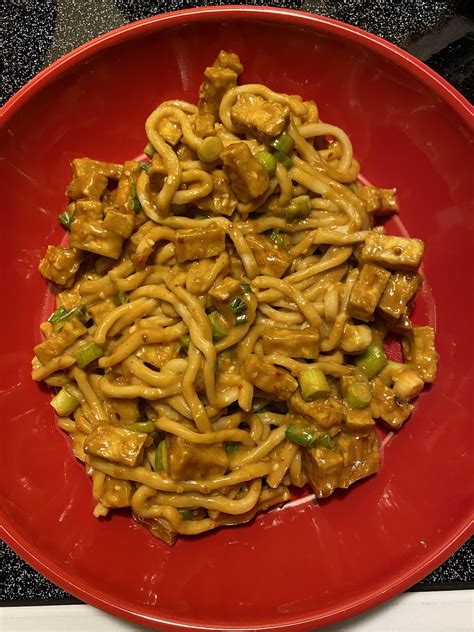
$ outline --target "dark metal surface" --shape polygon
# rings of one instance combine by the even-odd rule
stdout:
[[[94,37],[126,23],[163,12],[200,6],[238,4],[279,6],[317,13],[352,24],[380,36],[414,54],[446,79],[473,103],[474,95],[474,2],[470,0],[277,0],[270,2],[255,0],[235,2],[231,0],[214,0],[198,2],[189,0],[3,0],[1,31],[0,97],[2,104],[39,71],[62,55]],[[13,605],[67,603],[79,602],[44,578],[24,562],[0,540],[0,605]],[[474,539],[472,539],[435,571],[411,589],[416,590],[473,588],[474,582]]]

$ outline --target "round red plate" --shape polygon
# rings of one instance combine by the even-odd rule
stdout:
[[[0,177],[2,208],[1,250],[2,320],[0,477],[2,537],[35,568],[78,597],[112,613],[158,628],[241,629],[309,628],[340,620],[389,598],[419,580],[458,547],[472,531],[473,501],[473,276],[474,218],[472,110],[467,102],[440,77],[402,51],[369,34],[328,19],[283,10],[228,7],[203,9],[164,15],[120,28],[74,51],[35,77],[2,110]],[[140,153],[145,143],[144,118],[161,101],[179,96],[195,102],[204,67],[212,61],[221,47],[237,52],[245,64],[244,82],[262,82],[277,90],[316,99],[323,120],[339,125],[349,132],[364,175],[377,185],[398,187],[402,221],[409,232],[426,240],[425,272],[432,291],[435,311],[421,298],[420,320],[436,320],[440,367],[436,383],[420,397],[411,419],[386,449],[380,474],[317,506],[309,502],[265,514],[248,526],[226,529],[167,548],[124,513],[101,522],[93,518],[90,483],[82,467],[72,457],[68,439],[57,429],[47,393],[30,381],[31,358],[47,296],[36,267],[47,244],[61,241],[62,231],[56,219],[66,203],[63,193],[70,176],[69,162],[80,155],[121,162]]]

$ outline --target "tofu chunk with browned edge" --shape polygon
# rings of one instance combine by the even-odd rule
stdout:
[[[288,372],[260,358],[254,354],[250,354],[245,358],[242,369],[242,376],[259,389],[274,396],[277,400],[288,400],[296,390],[298,386],[296,379]]]
[[[130,506],[133,494],[133,489],[131,481],[117,479],[113,477],[106,475],[100,497],[98,500],[107,508],[121,508]]]
[[[210,212],[215,215],[231,216],[237,206],[237,201],[229,185],[229,179],[225,173],[221,170],[214,170],[211,174],[213,185],[213,190],[209,195],[196,201],[196,205],[199,209]]]
[[[370,406],[371,412],[374,418],[379,418],[384,420],[391,428],[396,429],[400,428],[410,415],[413,409],[413,405],[404,400],[400,397],[378,377],[371,382],[372,400]]]
[[[92,431],[86,438],[84,444],[84,452],[88,455],[99,457],[114,463],[134,467],[140,464],[143,454],[144,447],[149,437],[147,433],[141,433],[116,425],[105,423],[100,423],[94,427]]]
[[[347,309],[349,315],[360,320],[367,321],[374,320],[374,312],[390,277],[390,272],[377,265],[369,264],[364,264],[352,289]]]
[[[372,263],[394,271],[411,272],[416,272],[421,262],[424,251],[424,243],[419,239],[385,235],[373,232],[369,232],[361,252],[361,263]]]
[[[175,234],[175,244],[176,258],[178,262],[182,262],[200,259],[216,257],[225,250],[225,230],[220,226],[212,224],[204,228],[178,229]]]
[[[78,318],[74,317],[66,321],[60,331],[53,331],[49,338],[34,347],[34,351],[39,360],[44,364],[50,361],[60,355],[77,340],[88,331],[82,322]]]
[[[221,101],[225,93],[230,89],[236,86],[238,77],[242,73],[243,68],[237,55],[221,50],[213,65],[205,69],[204,74],[204,80],[199,89],[199,95],[198,108],[200,114],[211,114],[217,118]]]
[[[231,109],[231,117],[234,124],[238,129],[248,132],[259,138],[272,137],[280,135],[285,129],[288,123],[290,113],[289,106],[275,102],[268,101],[260,96],[249,93],[244,93],[239,95],[235,103]]]
[[[227,146],[222,152],[220,156],[224,164],[224,170],[229,178],[232,190],[238,199],[242,202],[247,203],[251,200],[259,197],[269,188],[269,178],[265,169],[256,159],[252,154],[247,144],[243,142],[237,142]]]
[[[167,435],[166,440],[167,470],[170,476],[175,480],[205,480],[205,479],[224,475],[229,466],[229,458],[222,444],[207,445],[191,443],[178,436],[172,435]]]
[[[362,436],[353,435],[342,432],[338,435],[337,446],[333,448],[318,447],[302,451],[305,471],[309,482],[315,493],[317,498],[322,498],[330,496],[336,488],[347,488],[356,481],[369,476],[378,471],[379,463],[379,443],[374,429],[366,435]]]
[[[54,283],[59,286],[68,288],[72,285],[76,274],[84,257],[83,253],[79,250],[75,248],[65,248],[61,246],[48,245],[45,255],[41,261],[38,268],[43,278]]]
[[[378,310],[385,319],[394,322],[403,314],[408,302],[412,299],[419,289],[421,282],[421,278],[419,274],[415,273],[406,273],[398,272],[392,274],[386,286],[378,305]]]
[[[293,329],[273,327],[269,327],[264,330],[262,341],[264,353],[269,354],[276,353],[295,358],[316,359],[319,354],[320,333],[318,329],[313,327],[308,327],[304,329]]]
[[[343,404],[336,398],[331,396],[324,400],[318,400],[306,402],[298,391],[292,397],[289,404],[290,411],[298,415],[303,415],[309,423],[324,431],[331,436],[335,435],[340,431],[343,419]]]
[[[407,336],[403,343],[403,349],[406,361],[414,365],[424,382],[430,383],[434,381],[437,371],[437,365],[439,357],[435,347],[435,333],[433,328],[428,326],[421,326],[419,327],[414,327],[411,331],[407,332]]]
[[[274,242],[264,235],[259,234],[250,233],[246,235],[246,240],[254,255],[260,274],[281,278],[290,264],[290,258],[287,252],[277,246]]]
[[[92,173],[116,180],[120,178],[123,168],[121,164],[101,162],[97,160],[86,158],[75,158],[71,164],[74,176],[79,177],[91,174]]]

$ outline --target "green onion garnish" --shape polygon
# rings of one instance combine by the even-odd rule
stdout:
[[[142,207],[137,194],[136,188],[136,184],[132,182],[131,187],[131,196],[130,200],[131,204],[131,209],[136,213],[140,211]]]
[[[153,146],[150,142],[148,142],[143,151],[145,154],[151,158],[152,158],[155,153],[155,150]]]
[[[225,442],[224,443],[224,448],[227,454],[231,455],[231,454],[235,453],[238,449],[239,445],[237,442],[231,441],[227,441]]]
[[[304,424],[296,423],[289,426],[286,431],[286,437],[293,442],[303,447],[310,448],[314,446],[318,438],[318,433],[315,427]]]
[[[297,220],[306,218],[311,212],[311,208],[309,196],[305,195],[301,195],[292,199],[285,209],[285,218],[289,221]]]
[[[59,215],[58,220],[59,218],[59,221],[66,230],[70,231],[71,229],[71,225],[74,218],[74,214],[71,210],[66,209],[63,213]]]
[[[67,416],[73,413],[80,403],[79,399],[63,387],[51,401],[50,403],[56,412],[60,417]]]
[[[273,155],[276,161],[282,164],[288,170],[292,168],[293,164],[293,162],[291,158],[284,153],[280,151],[276,151]]]
[[[129,430],[134,431],[141,433],[146,433],[148,434],[153,432],[157,429],[155,425],[151,420],[147,422],[135,422],[127,424],[124,427]]]
[[[74,356],[79,367],[83,368],[95,360],[101,357],[103,353],[101,348],[94,343],[91,342],[84,345]]]
[[[193,516],[191,509],[185,508],[178,508],[178,510],[183,520],[190,520],[194,517]]]
[[[229,334],[229,326],[224,317],[218,311],[212,311],[208,316],[211,326],[213,338],[215,340],[220,340]]]
[[[271,153],[266,150],[262,150],[255,155],[255,157],[259,163],[263,166],[269,176],[271,176],[274,174],[276,167],[276,159]]]
[[[199,157],[201,161],[206,162],[213,162],[219,158],[220,154],[223,149],[223,145],[222,141],[219,137],[215,136],[210,136],[203,139],[198,146],[197,151]]]
[[[174,215],[183,216],[181,215],[186,215],[188,211],[188,205],[186,204],[171,204],[171,211]]]
[[[68,312],[64,306],[60,306],[52,313],[48,319],[48,320],[51,324],[55,324],[69,318],[70,312]]]
[[[368,379],[371,379],[377,375],[386,365],[388,360],[382,347],[375,344],[371,344],[362,355],[360,355],[356,361],[356,365],[367,375]]]
[[[129,296],[127,292],[119,291],[114,296],[114,304],[118,306],[129,302]]]
[[[211,218],[211,214],[203,212],[199,212],[194,215],[194,219],[204,220],[207,219]]]
[[[165,469],[166,449],[165,440],[161,440],[156,449],[154,467],[155,471],[161,471]]]
[[[235,297],[230,303],[230,305],[229,305],[233,312],[237,314],[244,313],[247,311],[247,304],[244,300],[239,297]]]
[[[280,230],[274,228],[268,233],[268,237],[271,241],[275,243],[276,246],[282,249],[287,248],[289,239],[287,234],[280,232]]]
[[[247,283],[245,281],[241,281],[240,283],[243,293],[246,294],[252,293],[251,286]]]
[[[331,449],[335,447],[337,443],[335,439],[331,438],[329,435],[325,434],[318,438],[315,445],[326,448]]]
[[[189,334],[186,334],[180,337],[180,344],[182,348],[188,348],[191,341],[191,338]]]
[[[305,401],[311,401],[318,398],[324,398],[328,396],[330,392],[330,388],[325,375],[319,368],[312,368],[304,371],[298,375],[300,390],[302,396]]]
[[[370,403],[372,397],[370,387],[366,382],[360,381],[355,381],[348,386],[344,396],[346,401],[351,408],[360,409],[366,408]]]
[[[147,171],[151,166],[151,163],[149,162],[140,162],[140,169],[143,170]]]
[[[270,146],[277,150],[277,151],[289,156],[293,150],[295,145],[294,139],[288,134],[285,133],[273,139],[270,143]]]
[[[90,317],[82,306],[73,309],[69,311],[63,306],[60,306],[52,313],[47,321],[56,326],[63,323],[71,318],[75,317],[79,319],[84,325],[89,321]]]
[[[247,314],[237,314],[235,318],[235,324],[238,326],[243,325],[248,323],[248,318]]]

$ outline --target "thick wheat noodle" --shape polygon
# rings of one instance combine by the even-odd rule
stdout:
[[[277,454],[272,463],[272,471],[267,477],[267,482],[270,487],[276,488],[280,485],[282,480],[296,455],[299,451],[299,447],[290,441],[287,440]]]
[[[252,405],[253,398],[254,394],[254,388],[251,382],[246,380],[242,380],[242,382],[239,386],[239,393],[238,402],[241,409],[246,412],[250,412]]]
[[[255,442],[246,430],[234,429],[224,429],[219,431],[201,432],[195,432],[172,420],[162,417],[155,421],[156,427],[161,430],[181,437],[189,442],[193,443],[210,445],[211,444],[221,443],[225,441],[234,441],[250,447],[254,446]]]
[[[291,463],[289,469],[290,478],[291,484],[299,488],[303,487],[306,483],[306,477],[303,470],[303,466],[302,459],[301,450],[298,450]]]
[[[184,190],[179,190],[173,195],[172,202],[175,204],[187,204],[192,203],[209,195],[213,189],[213,182],[211,176],[204,171],[197,169],[182,172],[181,183],[188,186],[188,188]]]
[[[332,351],[339,343],[343,333],[346,321],[349,317],[347,310],[347,304],[353,287],[359,274],[358,269],[354,269],[349,272],[346,282],[341,303],[341,309],[336,317],[329,337],[321,342],[321,351],[325,352]]]
[[[339,141],[341,149],[341,155],[338,166],[338,171],[343,172],[348,171],[351,165],[353,157],[352,145],[348,136],[341,128],[331,125],[320,123],[311,123],[298,127],[298,131],[305,140],[310,137],[314,137],[330,135],[335,137]]]
[[[173,242],[175,238],[175,232],[171,229],[160,226],[155,226],[150,229],[139,242],[135,254],[136,257],[145,260],[153,251],[158,241],[164,239],[164,240]]]
[[[253,284],[257,289],[264,288],[268,288],[277,289],[280,293],[288,298],[296,304],[310,325],[318,327],[321,325],[321,318],[315,308],[307,301],[302,293],[293,286],[285,281],[266,276],[260,276],[253,279]]]
[[[287,170],[281,163],[277,163],[276,171],[276,175],[278,180],[278,184],[280,188],[280,194],[278,202],[282,206],[286,206],[294,196],[294,192],[292,182]]]
[[[181,176],[181,169],[179,160],[173,149],[166,143],[162,137],[156,130],[156,125],[160,117],[159,107],[148,118],[145,124],[145,127],[148,139],[162,159],[167,174],[161,191],[155,197],[154,203],[157,212],[150,213],[148,208],[143,209],[150,219],[159,222],[161,216],[167,216],[169,212],[171,201],[180,184]],[[140,178],[144,175],[147,180],[146,172],[144,171],[140,174]]]
[[[186,333],[187,329],[185,323],[178,323],[178,324],[159,329],[141,329],[131,334],[126,333],[118,340],[111,354],[107,356],[103,356],[98,360],[100,368],[107,368],[117,364],[136,351],[141,346],[145,344],[152,344],[170,342],[178,339]]]
[[[148,368],[142,360],[136,356],[132,355],[123,360],[122,366],[128,371],[134,375],[143,382],[156,388],[165,388],[177,382],[177,374],[175,373],[166,371],[162,369],[160,372]]]
[[[231,459],[231,466],[233,470],[249,464],[254,463],[264,458],[278,445],[285,439],[285,434],[287,429],[287,425],[283,425],[273,430],[265,441],[256,447],[246,451],[242,450]]]
[[[70,367],[77,362],[76,361],[75,357],[66,353],[58,357],[54,358],[46,364],[34,369],[32,372],[32,379],[36,381],[40,381],[46,379],[50,375],[60,370],[66,369]]]
[[[73,367],[71,370],[71,376],[75,381],[95,417],[96,421],[109,421],[109,416],[97,395],[88,380],[87,375],[85,372],[77,367]]]
[[[271,464],[267,462],[252,463],[238,468],[228,474],[217,476],[204,480],[195,480],[177,481],[166,477],[157,472],[150,471],[141,466],[133,467],[115,464],[101,458],[88,455],[87,462],[91,467],[120,480],[128,480],[146,485],[156,490],[179,493],[188,491],[207,494],[220,489],[250,481],[257,478],[265,476],[270,472]]]
[[[129,315],[132,319],[127,319],[129,324],[151,312],[157,304],[155,300],[142,298],[116,307],[103,318],[96,327],[93,338],[96,344],[104,344],[108,334],[114,325],[124,316]],[[126,325],[122,325],[115,333],[118,333]],[[112,330],[110,335],[115,335]]]
[[[121,292],[129,292],[135,289],[143,284],[147,278],[152,272],[152,267],[148,267],[143,270],[138,271],[125,278],[119,278],[114,281],[117,290]]]
[[[248,307],[247,312],[248,322],[245,324],[237,328],[233,328],[231,332],[221,340],[215,343],[215,348],[217,353],[220,353],[230,347],[238,344],[246,335],[255,320],[258,305],[256,297],[253,294],[248,297]]]
[[[211,428],[210,420],[206,410],[196,392],[194,384],[201,365],[201,354],[191,341],[188,350],[188,366],[183,377],[183,386],[182,393],[198,429],[202,432],[209,432]]]
[[[137,384],[122,385],[111,382],[107,376],[102,376],[100,383],[100,388],[103,394],[107,397],[122,399],[122,398],[129,399],[140,397],[151,401],[168,397],[180,393],[182,388],[181,382],[175,380],[172,384],[159,388],[149,386],[143,383]]]

